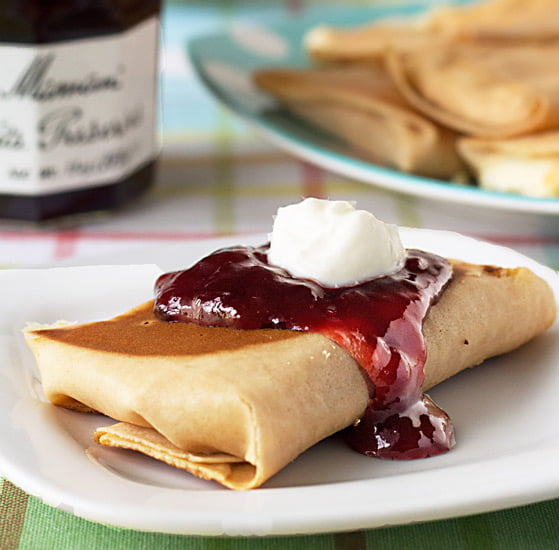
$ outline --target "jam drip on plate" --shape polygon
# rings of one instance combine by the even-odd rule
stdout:
[[[448,416],[422,392],[426,351],[422,330],[423,321],[429,308],[452,277],[450,267],[445,259],[422,251],[408,250],[401,270],[352,286],[328,289],[313,281],[292,277],[287,271],[267,263],[267,245],[256,248],[239,246],[220,250],[206,257],[189,269],[165,274],[158,279],[155,286],[155,314],[164,321],[192,322],[200,325],[247,329],[275,328],[322,333],[346,349],[366,372],[371,380],[369,405],[359,422],[345,431],[349,446],[367,455],[393,459],[411,459],[437,455],[450,449],[454,443],[454,431]]]

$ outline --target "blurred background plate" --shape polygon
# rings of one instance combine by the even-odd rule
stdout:
[[[511,194],[487,191],[474,186],[458,184],[404,173],[362,160],[347,152],[342,143],[310,127],[278,107],[275,102],[254,88],[251,82],[251,72],[258,68],[277,66],[302,67],[310,65],[302,46],[302,38],[307,30],[319,24],[334,24],[338,26],[352,26],[384,17],[413,16],[431,6],[431,2],[421,2],[411,5],[387,7],[345,7],[323,6],[311,9],[302,14],[285,17],[278,23],[278,18],[264,17],[243,20],[242,24],[232,24],[227,30],[194,38],[188,42],[188,55],[194,69],[211,94],[243,119],[260,130],[274,143],[291,154],[338,174],[376,186],[423,198],[517,212],[559,214],[559,199],[534,198]]]

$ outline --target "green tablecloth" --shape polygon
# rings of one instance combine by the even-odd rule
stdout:
[[[496,550],[559,549],[559,500],[555,500],[491,513],[441,521],[352,532],[320,535],[255,538],[231,538],[193,537],[152,533],[143,533],[107,526],[81,519],[41,503],[38,499],[30,497],[9,482],[3,481],[0,494],[0,539],[3,550],[15,549],[26,550],[50,549],[63,550],[82,550],[102,548],[139,550],[143,549],[228,550],[383,550],[387,549],[402,550],[428,549],[433,550]]]

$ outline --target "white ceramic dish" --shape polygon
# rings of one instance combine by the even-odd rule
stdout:
[[[60,319],[80,321],[106,318],[150,297],[153,281],[159,269],[154,266],[102,266],[0,271],[2,302],[0,322],[0,472],[28,492],[55,506],[91,520],[135,529],[199,535],[271,535],[339,531],[442,518],[509,507],[559,496],[559,432],[556,403],[559,386],[559,325],[520,350],[459,375],[429,392],[453,418],[457,432],[457,446],[444,456],[409,462],[380,461],[354,453],[335,437],[315,446],[256,491],[232,492],[134,453],[99,447],[91,439],[94,427],[112,421],[106,417],[76,413],[55,407],[45,401],[33,358],[23,341],[21,330],[28,320],[50,323]],[[527,265],[547,279],[559,297],[558,274],[511,250],[450,233],[428,230],[402,229],[404,244],[471,261],[509,266]],[[106,264],[156,262],[165,270],[184,267],[219,246],[238,243],[238,238],[132,249],[126,254],[98,259],[93,263]],[[244,241],[250,244],[261,244],[263,235]]]
[[[305,15],[280,22],[256,20],[240,27],[232,25],[226,31],[193,39],[188,46],[190,60],[199,77],[213,95],[235,113],[262,131],[265,135],[282,148],[295,155],[331,171],[353,179],[399,192],[438,201],[444,201],[509,211],[549,214],[559,214],[559,199],[547,199],[524,197],[519,195],[486,191],[477,187],[461,185],[400,172],[362,160],[346,152],[340,143],[317,131],[275,106],[274,102],[254,88],[251,82],[251,73],[258,68],[274,66],[300,67],[310,65],[302,46],[302,37],[308,29],[322,23],[340,26],[353,26],[384,17],[404,17],[416,14],[433,4],[424,0],[412,4],[387,7],[340,7],[324,6],[308,11]]]

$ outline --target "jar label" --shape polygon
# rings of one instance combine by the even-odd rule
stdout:
[[[116,182],[155,158],[157,149],[155,126],[156,118],[157,68],[159,20],[153,17],[121,34],[45,45],[4,45],[0,47],[0,183],[0,193],[38,195]]]

